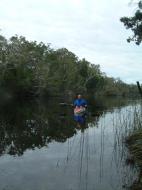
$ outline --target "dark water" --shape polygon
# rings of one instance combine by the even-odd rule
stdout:
[[[125,136],[120,119],[136,106],[139,103],[132,100],[122,99],[103,99],[95,100],[93,97],[88,99],[89,105],[86,123],[82,124],[82,125],[74,121],[72,106],[64,106],[59,104],[62,100],[56,98],[47,101],[19,102],[10,102],[6,104],[1,103],[0,110],[0,190],[85,190],[118,190],[127,189],[133,182],[136,179],[137,173],[136,169],[126,164],[126,160],[128,156],[128,152],[123,141],[123,137]]]

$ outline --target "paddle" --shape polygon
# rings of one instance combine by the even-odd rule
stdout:
[[[72,106],[73,107],[75,105],[67,103],[63,102],[62,102],[60,103],[59,104],[59,105],[64,106]]]

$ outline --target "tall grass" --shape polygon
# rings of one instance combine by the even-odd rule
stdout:
[[[129,163],[134,164],[138,167],[139,173],[138,177],[129,188],[131,190],[141,190],[142,188],[142,104],[135,106],[133,110],[130,110],[130,117],[124,120],[124,126],[125,132],[123,138],[125,138],[125,141],[128,147],[130,155],[130,158],[128,158],[129,162]]]

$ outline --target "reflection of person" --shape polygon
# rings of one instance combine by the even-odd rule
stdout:
[[[74,115],[74,120],[80,124],[84,124],[86,121],[85,115],[79,116],[81,115]]]
[[[82,107],[87,108],[87,101],[84,99],[83,99],[81,94],[78,94],[77,98],[74,102],[74,106],[75,108],[79,108]]]

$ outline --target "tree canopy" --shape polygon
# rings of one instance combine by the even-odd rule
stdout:
[[[140,45],[142,41],[142,1],[139,1],[137,10],[134,15],[135,16],[129,17],[123,17],[119,20],[122,22],[123,22],[123,23],[126,28],[127,29],[131,29],[131,30],[133,33],[133,35],[129,37],[128,37],[127,41],[129,42],[133,41],[138,45]]]
[[[102,72],[99,65],[91,63],[84,58],[80,59],[73,53],[65,48],[56,49],[52,49],[49,44],[39,43],[35,41],[28,41],[25,37],[16,35],[11,37],[10,39],[6,39],[4,36],[0,36],[0,89],[4,93],[0,93],[1,95],[5,93],[11,96],[22,97],[29,96],[57,95],[61,94],[78,93],[87,92],[103,94],[108,95],[128,95],[131,90],[135,91],[133,87],[124,83],[119,80],[112,78],[107,77],[105,73]]]

